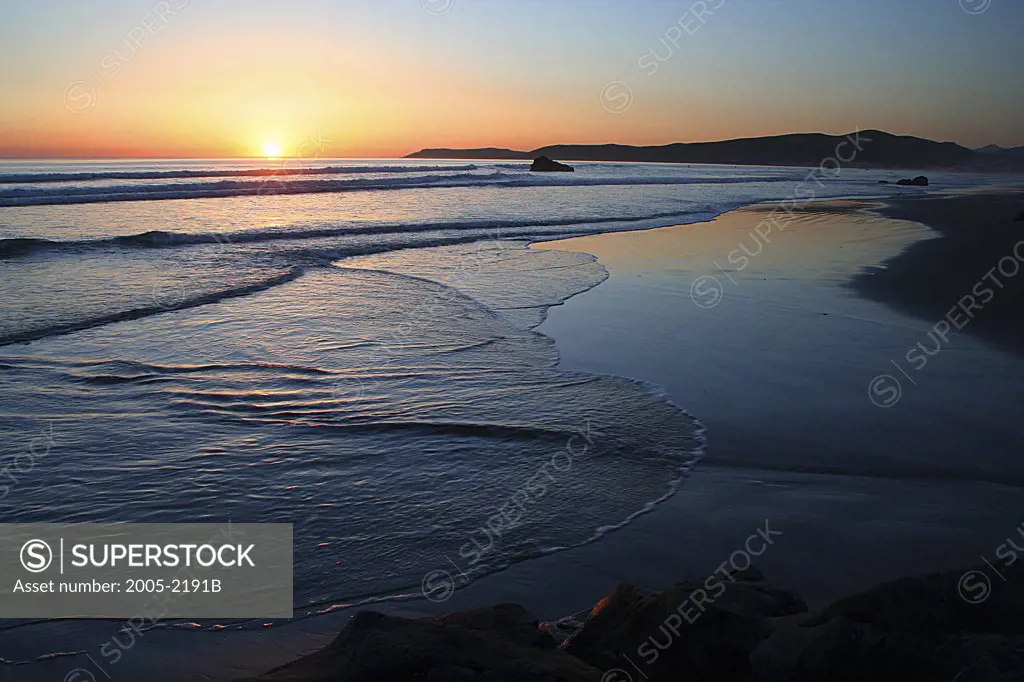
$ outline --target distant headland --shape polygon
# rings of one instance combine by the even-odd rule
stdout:
[[[851,160],[840,159],[843,164],[859,167],[1024,172],[1024,148],[993,150],[992,146],[976,151],[952,142],[939,142],[911,136],[899,136],[877,130],[863,130],[844,135],[830,135],[819,133],[802,133],[711,142],[677,143],[655,146],[635,146],[615,144],[551,145],[528,151],[522,151],[490,147],[471,149],[428,148],[409,154],[406,158],[429,159],[499,159],[529,160],[541,156],[570,161],[604,161],[750,165],[816,166],[837,154],[837,147],[847,140],[843,154]]]

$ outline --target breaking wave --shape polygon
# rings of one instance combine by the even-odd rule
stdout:
[[[14,173],[0,174],[0,184],[82,182],[104,180],[129,180],[239,177],[255,177],[262,178],[284,176],[382,173],[404,173],[478,170],[478,166],[472,164],[464,165],[406,166],[331,166],[307,168],[295,167],[244,169],[179,169],[164,171],[149,170],[40,173]]]
[[[630,177],[554,177],[536,174],[497,171],[490,173],[455,173],[448,175],[435,174],[386,178],[358,178],[343,180],[296,180],[267,182],[228,180],[194,183],[59,187],[22,187],[0,190],[0,206],[30,206],[158,200],[329,193],[357,191],[460,187],[630,186],[685,185],[704,184],[713,185],[749,183],[777,183],[792,181],[792,177],[783,175],[752,177],[741,174],[731,177],[636,176]]]

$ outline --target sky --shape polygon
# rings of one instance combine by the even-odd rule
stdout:
[[[1020,0],[563,0],[34,0],[0,4],[0,157],[69,157],[400,156],[424,147],[505,147],[527,150],[554,143],[663,144],[802,132],[846,133],[856,129],[877,129],[973,146],[1024,146],[1024,40],[1024,3]]]

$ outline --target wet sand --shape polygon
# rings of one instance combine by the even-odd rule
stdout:
[[[1015,220],[1024,210],[1024,191],[913,197],[891,203],[878,211],[885,216],[923,223],[936,231],[938,238],[917,243],[884,263],[882,268],[872,269],[856,277],[853,284],[859,293],[922,319],[938,322],[953,310],[951,326],[962,326],[965,333],[976,336],[1019,356],[1024,354],[1024,276],[1019,272],[1024,263],[1024,221]]]
[[[591,544],[522,563],[467,585],[454,575],[458,588],[447,600],[377,604],[373,608],[407,616],[447,613],[499,602],[517,602],[547,620],[588,608],[623,580],[657,588],[714,571],[725,562],[740,561],[748,537],[767,527],[781,535],[754,560],[773,584],[798,590],[813,607],[896,576],[979,564],[1024,520],[1024,464],[1018,457],[1024,442],[1016,427],[1024,413],[1018,402],[1024,367],[1017,358],[968,335],[959,335],[908,383],[893,404],[878,406],[868,389],[875,376],[898,373],[892,364],[926,335],[933,322],[861,296],[851,284],[859,274],[931,239],[933,231],[918,223],[881,217],[874,202],[815,204],[781,231],[758,241],[753,231],[772,207],[753,207],[729,213],[711,222],[630,233],[606,234],[534,245],[594,253],[611,273],[607,282],[553,309],[539,331],[555,338],[565,368],[635,377],[661,386],[669,398],[701,419],[707,430],[707,453],[674,496],[647,515]],[[76,667],[118,680],[228,680],[269,669],[326,645],[352,616],[349,610],[265,630],[237,632],[152,631],[140,638],[115,666],[100,670],[82,654],[23,666],[0,666],[0,680],[62,679]],[[17,632],[19,660],[46,649],[47,632],[60,630],[69,650],[91,652],[117,632],[119,622],[47,623]]]
[[[889,578],[978,563],[1012,532],[1024,515],[1019,489],[1024,483],[1024,465],[1018,458],[1024,439],[1015,426],[1024,415],[1018,397],[1024,369],[1019,359],[967,334],[953,334],[923,368],[907,364],[905,354],[926,338],[935,321],[865,297],[851,284],[894,258],[930,243],[935,233],[920,223],[883,217],[879,201],[813,203],[782,230],[760,237],[755,229],[775,207],[749,207],[707,223],[633,233],[604,234],[537,246],[595,253],[612,274],[606,283],[554,310],[539,330],[556,338],[564,367],[627,375],[660,384],[674,401],[702,420],[707,428],[708,454],[674,498],[621,535],[659,527],[662,536],[660,572],[680,577],[706,574],[721,562],[727,537],[739,548],[743,529],[768,519],[787,535],[758,561],[772,581],[798,590],[814,607]],[[878,395],[878,377],[898,377],[899,384]],[[655,583],[649,566],[631,573]],[[633,557],[642,555],[639,545],[618,550]],[[611,556],[613,538],[603,545]]]

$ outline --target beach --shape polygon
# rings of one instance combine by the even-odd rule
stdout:
[[[967,333],[989,341],[998,347],[1019,356],[1024,352],[1024,318],[1019,314],[1024,298],[1024,285],[1013,262],[1019,262],[1022,249],[1018,245],[1024,232],[1024,225],[1019,218],[1023,213],[1020,193],[985,192],[947,196],[910,198],[879,209],[882,214],[894,218],[925,223],[943,238],[921,242],[889,261],[885,270],[867,272],[855,279],[855,287],[866,296],[886,303],[919,318],[938,320],[947,315],[950,307],[963,305],[958,316]]]
[[[898,212],[916,200],[889,204],[846,202],[815,205],[757,250],[751,232],[772,206],[741,209],[708,223],[633,234],[615,234],[569,240],[557,246],[594,252],[612,273],[607,283],[554,310],[540,330],[555,337],[563,366],[626,374],[661,384],[676,403],[687,406],[707,426],[708,452],[686,483],[686,495],[676,496],[644,521],[651,524],[673,515],[678,526],[664,533],[687,548],[669,563],[687,563],[702,554],[705,568],[682,572],[701,574],[716,567],[729,550],[706,551],[708,538],[744,538],[743,531],[768,518],[791,533],[759,561],[774,581],[795,588],[814,606],[885,579],[970,564],[987,555],[1017,526],[1024,510],[1016,495],[1023,470],[1015,456],[1023,442],[1013,425],[1020,415],[1014,389],[1024,375],[1017,359],[963,329],[921,368],[905,359],[960,296],[934,297],[937,317],[904,315],[897,306],[863,299],[852,284],[875,272],[914,278],[899,269],[934,270],[926,247],[938,241],[921,224],[879,217],[878,211]],[[974,223],[994,217],[997,223],[1020,194],[921,200],[971,208],[960,214]],[[1010,250],[998,254],[949,269],[971,284]],[[900,397],[871,391],[879,375],[900,377]],[[985,313],[996,327],[1002,311],[1019,320],[1012,304],[978,313],[979,330]],[[747,268],[728,267],[728,255],[746,244]],[[699,295],[703,275],[709,287],[720,286],[718,299]],[[585,319],[603,319],[601,327],[584,331]]]
[[[511,568],[491,582],[519,583],[522,596],[500,589],[500,600],[522,602],[543,617],[556,617],[551,603],[582,592],[590,575],[596,595],[621,579],[658,588],[712,572],[765,523],[784,534],[756,562],[775,584],[798,590],[812,607],[896,577],[972,565],[995,550],[1024,518],[1019,492],[1024,467],[1016,458],[1024,439],[1013,426],[1022,410],[1014,397],[1024,372],[1016,357],[966,333],[951,336],[949,346],[918,373],[904,358],[939,320],[904,314],[894,305],[864,299],[850,282],[877,268],[897,269],[910,253],[936,238],[929,226],[879,215],[901,209],[903,202],[842,202],[813,203],[757,251],[751,232],[776,205],[742,208],[705,223],[534,244],[535,249],[566,249],[594,254],[610,273],[608,281],[552,309],[539,331],[555,339],[562,368],[634,377],[659,386],[671,400],[694,414],[706,426],[706,453],[673,498],[597,543]],[[941,199],[970,205],[972,221],[1002,214],[1021,194]],[[874,403],[871,387],[878,374],[898,374],[905,384],[897,403],[887,406]],[[695,296],[701,276],[716,277],[720,298]],[[747,268],[727,267],[729,254],[746,243]],[[530,595],[528,585],[550,586],[543,596]],[[926,253],[914,265],[929,269]],[[586,607],[577,600],[560,610]],[[902,375],[894,361],[915,374]]]
[[[624,581],[656,590],[753,561],[775,586],[797,591],[814,611],[843,596],[901,577],[970,567],[991,559],[1024,518],[1019,489],[1024,469],[1015,457],[1024,441],[1012,426],[1022,413],[1013,396],[1024,374],[1018,360],[989,342],[963,334],[915,380],[896,404],[886,408],[872,402],[869,386],[878,373],[898,372],[892,366],[934,326],[934,319],[903,313],[895,303],[867,300],[852,283],[859,277],[912,260],[917,268],[929,268],[928,256],[907,256],[936,238],[930,226],[885,216],[903,209],[903,202],[840,202],[813,203],[758,252],[750,233],[777,205],[742,208],[705,223],[533,244],[533,249],[563,249],[593,254],[610,272],[606,282],[551,309],[539,331],[555,339],[563,369],[631,376],[659,386],[670,400],[684,406],[706,425],[706,453],[674,496],[598,542],[519,564],[458,589],[443,603],[415,602],[379,608],[387,613],[412,617],[462,611],[497,603],[519,603],[545,621],[586,610]],[[971,221],[1000,216],[1020,195],[928,199],[972,206]],[[693,283],[703,276],[718,278],[720,299],[702,298]],[[745,239],[747,268],[720,268]],[[771,544],[751,545],[750,537],[771,537]]]
[[[623,580],[657,589],[708,574],[731,562],[752,560],[776,586],[798,590],[812,609],[886,579],[977,564],[1013,533],[1024,514],[1019,495],[1024,467],[1015,457],[1024,440],[1013,428],[1021,413],[1016,398],[1024,370],[1002,344],[966,327],[920,370],[905,357],[939,320],[861,294],[859,281],[873,272],[894,276],[932,267],[922,246],[943,239],[923,224],[884,216],[903,204],[859,200],[812,204],[766,238],[753,231],[777,207],[773,203],[735,210],[708,222],[533,243],[532,250],[592,254],[608,272],[607,280],[550,308],[537,331],[553,339],[559,371],[630,377],[695,417],[704,428],[702,455],[681,481],[676,493],[626,524],[580,546],[512,564],[499,572],[474,579],[446,566],[453,590],[418,599],[376,603],[371,608],[405,616],[435,615],[504,602],[519,603],[545,621],[586,610]],[[261,631],[151,630],[114,670],[127,678],[146,670],[147,679],[228,679],[258,673],[326,645],[357,609],[350,608]],[[22,659],[47,653],[45,630],[59,631],[68,651],[93,645],[97,631],[116,630],[115,622],[63,629],[57,623],[27,629],[34,644],[21,642]],[[1010,194],[994,200],[972,195],[941,200],[999,207],[998,212],[1018,199]],[[565,470],[565,480],[596,480],[582,457]],[[68,657],[32,663],[40,675],[69,669]],[[759,532],[773,539],[753,558],[744,549]],[[878,376],[898,377],[899,394],[878,390]],[[628,491],[633,484],[627,472],[609,483]],[[167,672],[152,678],[154,660]]]
[[[1000,682],[1024,677],[1024,432],[1024,133],[1019,70],[1024,3],[954,0],[938,8],[919,2],[570,1],[246,2],[155,0],[41,1],[0,10],[0,50],[12,68],[0,72],[0,531],[0,682],[729,682]]]

